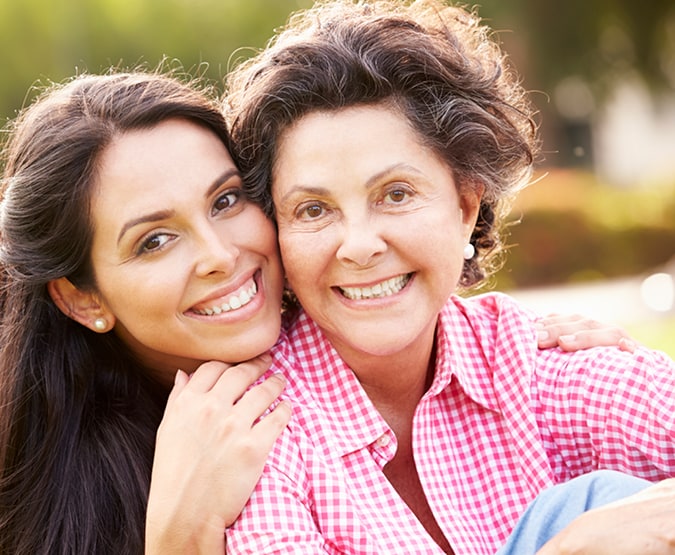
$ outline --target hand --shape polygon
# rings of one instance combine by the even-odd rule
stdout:
[[[668,479],[624,499],[587,512],[578,517],[564,530],[555,536],[540,549],[536,555],[570,555],[574,554],[597,555],[675,555],[675,479]]]
[[[178,371],[157,436],[146,522],[146,555],[154,553],[225,553],[225,528],[234,522],[254,489],[272,445],[290,419],[290,406],[285,402],[280,403],[263,419],[256,421],[279,396],[285,384],[284,378],[276,375],[246,391],[269,367],[271,358],[268,354],[232,367],[224,363],[210,362],[203,364],[189,377],[183,371]]]
[[[622,351],[634,352],[637,346],[636,342],[621,328],[604,324],[595,320],[578,315],[564,316],[553,314],[539,320],[536,325],[538,330],[538,345],[540,349],[549,348],[558,346],[565,351],[574,351],[599,346],[608,346],[617,345]]]

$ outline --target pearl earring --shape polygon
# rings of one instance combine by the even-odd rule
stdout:
[[[97,331],[103,331],[107,329],[108,324],[105,318],[97,318],[94,322],[94,326]]]
[[[474,257],[475,253],[475,247],[470,243],[469,243],[464,247],[463,252],[463,258],[466,260],[470,260]]]

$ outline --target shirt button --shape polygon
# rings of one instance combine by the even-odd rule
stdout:
[[[386,434],[381,435],[376,441],[376,445],[379,447],[385,447],[390,444],[390,439],[388,435]]]

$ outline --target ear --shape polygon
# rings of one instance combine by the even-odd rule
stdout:
[[[466,241],[470,239],[476,224],[485,187],[482,183],[473,183],[464,187],[459,194],[459,199],[462,216],[462,222],[466,231]]]
[[[49,294],[56,305],[65,315],[84,326],[98,333],[104,333],[111,330],[115,323],[115,317],[104,305],[95,293],[79,289],[66,278],[62,277],[48,282],[47,287]]]

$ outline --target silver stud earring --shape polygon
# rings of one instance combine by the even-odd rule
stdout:
[[[464,247],[463,252],[463,258],[466,260],[470,260],[474,257],[475,253],[475,247],[470,243],[469,243]]]
[[[105,331],[108,325],[106,319],[101,317],[102,318],[97,318],[94,322],[94,326],[97,331]]]

